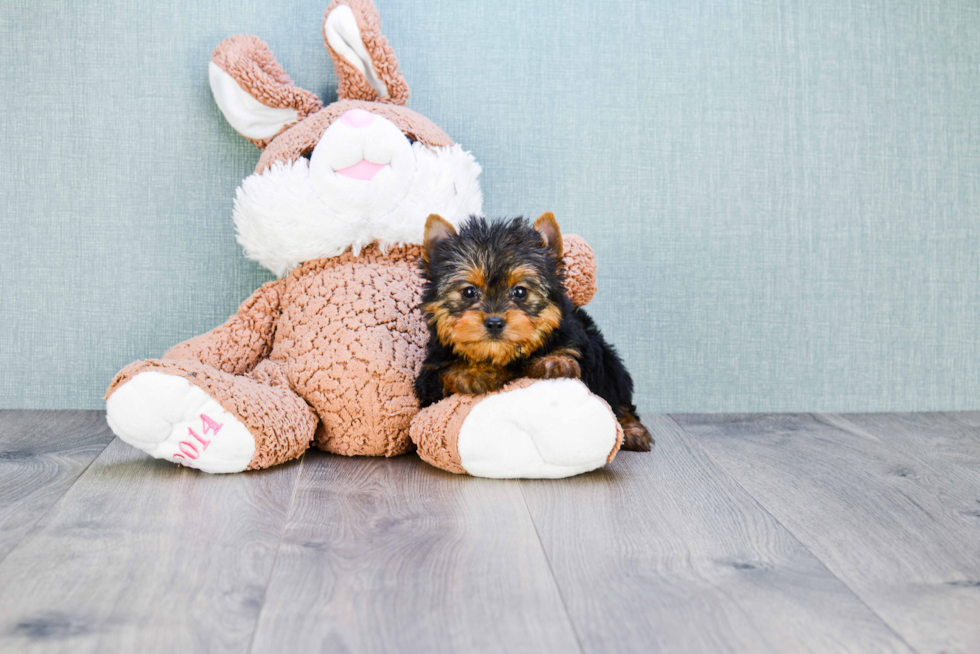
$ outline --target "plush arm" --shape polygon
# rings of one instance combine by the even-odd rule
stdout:
[[[195,360],[231,374],[240,375],[249,372],[270,353],[280,312],[280,299],[284,284],[283,280],[276,280],[262,286],[240,306],[236,314],[220,326],[204,334],[192,338],[175,346],[163,355],[163,359]]]
[[[583,238],[574,234],[564,235],[562,240],[563,248],[563,259],[565,271],[565,288],[567,293],[575,306],[581,307],[589,303],[597,291],[596,271],[597,267],[593,250]]]

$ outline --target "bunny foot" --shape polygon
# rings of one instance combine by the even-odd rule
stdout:
[[[622,430],[609,406],[578,380],[562,379],[530,381],[524,378],[505,387],[499,392],[481,396],[455,395],[422,411],[412,424],[412,436],[423,459],[441,468],[454,472],[492,478],[560,478],[572,476],[599,468],[612,459],[622,442]]]
[[[148,370],[138,374],[118,388],[107,400],[107,423],[119,438],[155,457],[211,473],[226,473],[244,471],[255,455],[256,441],[249,429],[203,390],[180,377]]]

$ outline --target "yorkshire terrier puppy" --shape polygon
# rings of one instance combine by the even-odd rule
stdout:
[[[430,215],[425,228],[423,266],[424,279],[423,308],[430,330],[427,355],[415,384],[416,395],[423,408],[455,393],[480,394],[493,391],[516,378],[578,378],[611,406],[624,431],[624,450],[649,451],[654,440],[637,416],[632,400],[633,380],[613,347],[606,342],[588,313],[574,306],[563,289],[562,236],[552,213],[544,213],[531,227],[522,217],[494,223],[473,216],[458,231],[438,215]]]

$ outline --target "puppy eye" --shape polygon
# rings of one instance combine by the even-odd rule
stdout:
[[[517,286],[512,289],[511,293],[513,298],[517,300],[523,300],[527,298],[528,291],[525,287]]]
[[[476,298],[478,293],[475,287],[470,286],[463,288],[460,292],[462,297],[467,300],[472,300]]]

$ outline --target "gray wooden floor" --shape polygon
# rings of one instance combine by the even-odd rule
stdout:
[[[316,452],[270,471],[213,477],[154,460],[113,438],[101,412],[0,412],[0,652],[590,652],[980,652],[980,414],[647,416],[658,443],[652,454],[622,453],[605,470],[562,481],[495,481],[454,476],[429,467],[412,455],[389,460],[341,458]]]

